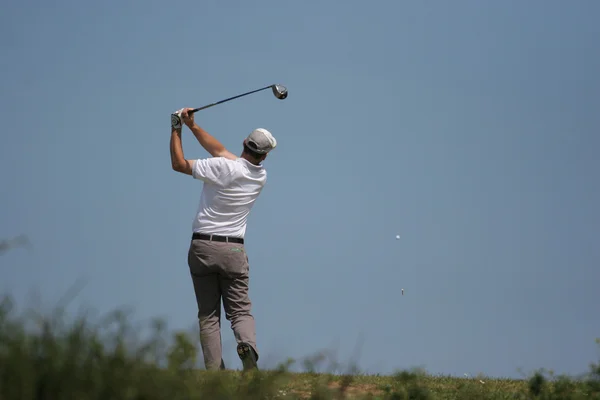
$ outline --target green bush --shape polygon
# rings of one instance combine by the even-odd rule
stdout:
[[[303,363],[306,373],[292,373],[288,371],[293,359],[273,370],[244,373],[237,371],[208,372],[197,367],[199,350],[197,336],[178,330],[168,335],[164,324],[157,320],[150,325],[150,338],[140,338],[141,328],[130,326],[127,314],[121,311],[112,313],[95,323],[87,317],[78,317],[68,323],[63,309],[46,318],[35,314],[16,315],[11,299],[7,297],[0,302],[0,400],[55,400],[66,399],[89,400],[270,399],[340,399],[347,398],[415,400],[456,399],[535,399],[554,400],[600,399],[600,364],[592,364],[587,377],[577,380],[564,376],[556,378],[546,376],[543,371],[538,371],[526,381],[432,377],[421,370],[401,371],[389,377],[361,375],[357,370],[341,375],[318,373],[314,364],[324,360],[321,354]]]

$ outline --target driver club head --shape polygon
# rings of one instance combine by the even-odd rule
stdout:
[[[272,90],[274,95],[279,99],[283,99],[287,98],[288,94],[287,88],[285,86],[276,84],[272,86]]]

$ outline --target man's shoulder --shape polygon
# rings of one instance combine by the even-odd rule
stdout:
[[[235,173],[237,169],[234,161],[221,156],[214,157],[198,158],[192,163],[192,177],[203,180],[205,183],[214,184],[221,186],[227,183]]]
[[[227,164],[231,162],[235,162],[235,161],[230,159],[223,156],[211,156],[204,159],[212,163],[223,164]]]
[[[216,156],[214,157],[210,157],[203,159],[205,161],[214,166],[222,169],[226,169],[230,170],[239,169],[240,167],[239,163],[235,160],[222,156]]]
[[[232,163],[232,175],[245,181],[252,181],[255,183],[259,183],[263,185],[266,182],[267,172],[263,165],[256,165],[251,163],[242,157],[239,157],[235,160],[228,160]]]

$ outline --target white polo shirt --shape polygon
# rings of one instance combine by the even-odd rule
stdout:
[[[255,165],[242,158],[232,160],[222,157],[214,157],[205,159],[197,159],[192,166],[192,177],[204,182],[199,204],[192,228],[194,232],[244,238],[245,234],[248,215],[265,184],[267,176],[266,169],[260,165]]]

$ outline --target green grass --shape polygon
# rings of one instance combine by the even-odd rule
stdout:
[[[244,374],[240,371],[207,372],[197,368],[200,355],[196,337],[184,332],[167,333],[164,324],[157,321],[151,325],[151,335],[143,340],[140,327],[132,326],[124,313],[116,312],[95,322],[84,316],[77,317],[68,322],[62,309],[49,316],[30,314],[17,315],[9,298],[5,298],[0,304],[0,400],[51,399],[105,400],[208,399],[495,399],[600,399],[600,365],[592,364],[588,375],[577,380],[564,376],[555,377],[541,369],[524,380],[496,379],[490,377],[462,378],[429,375],[421,370],[402,371],[390,376],[366,375],[355,373],[345,375],[310,372],[316,370],[313,365],[305,364],[306,373],[290,372],[293,359],[274,370]]]

